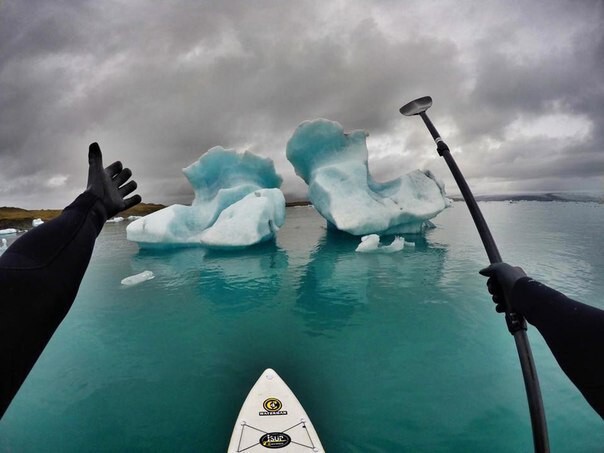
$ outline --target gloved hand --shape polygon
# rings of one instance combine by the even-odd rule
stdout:
[[[509,300],[511,305],[512,310],[518,312],[517,307],[514,307],[511,295],[513,287],[518,280],[527,276],[521,267],[513,267],[506,263],[495,263],[479,271],[480,274],[488,277],[487,286],[489,293],[493,295],[492,299],[496,304],[496,311],[500,313],[505,312],[505,299]]]
[[[127,199],[124,197],[131,193],[138,187],[134,180],[126,183],[132,175],[131,169],[126,168],[124,169],[121,162],[118,161],[103,169],[102,154],[99,146],[97,142],[90,144],[88,157],[89,161],[89,168],[87,188],[86,190],[99,198],[106,212],[108,219],[114,216],[118,213],[135,205],[141,202],[141,196],[135,195]]]

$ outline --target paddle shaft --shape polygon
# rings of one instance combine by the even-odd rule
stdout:
[[[526,323],[523,317],[512,311],[510,301],[506,299],[506,321],[509,331],[514,337],[524,379],[532,425],[534,448],[535,452],[549,452],[549,444],[547,427],[539,383],[537,374],[528,338],[526,334]],[[501,256],[485,220],[465,179],[450,152],[448,147],[425,112],[419,113],[437,145],[437,151],[445,160],[459,188],[471,214],[491,264],[502,262]]]

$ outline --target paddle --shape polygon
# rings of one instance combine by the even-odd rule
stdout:
[[[536,452],[549,452],[549,443],[545,416],[538,378],[529,342],[526,333],[526,323],[523,317],[512,311],[510,301],[505,300],[506,310],[505,317],[508,329],[514,337],[524,379],[532,425],[534,448]],[[412,101],[400,108],[400,113],[407,116],[419,115],[422,119],[430,132],[437,146],[437,151],[445,160],[459,188],[471,214],[491,264],[503,262],[494,240],[471,191],[455,161],[451,155],[448,147],[427,115],[426,110],[432,106],[432,100],[429,95]]]

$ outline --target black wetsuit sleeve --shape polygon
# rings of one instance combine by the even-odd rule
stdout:
[[[107,218],[105,208],[97,197],[85,191],[55,219],[33,229],[16,240],[0,258],[0,413],[1,417],[58,326],[69,310],[74,300],[91,257],[95,241]]]
[[[594,307],[572,300],[561,293],[527,277],[519,280],[514,286],[512,296],[516,308],[524,315],[528,322],[535,326],[544,338],[562,369],[600,416],[604,418],[604,311]]]

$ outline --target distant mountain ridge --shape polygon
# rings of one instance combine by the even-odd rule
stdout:
[[[550,202],[554,201],[563,202],[587,202],[604,203],[604,194],[584,193],[563,193],[549,192],[547,193],[511,194],[485,195],[475,195],[475,199],[478,201],[533,201]],[[456,201],[463,201],[463,197],[460,195],[456,195],[448,197]]]

